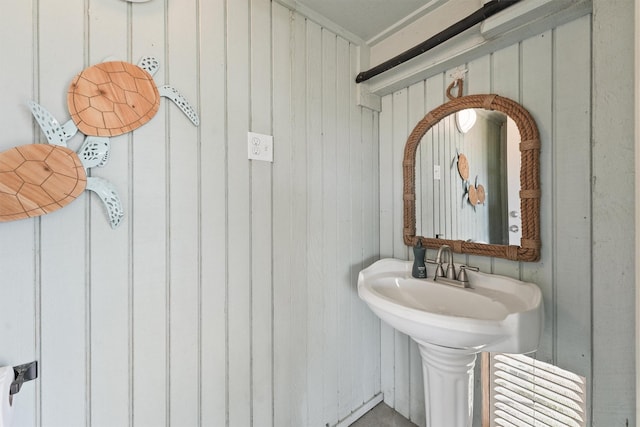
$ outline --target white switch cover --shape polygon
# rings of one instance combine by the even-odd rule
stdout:
[[[248,159],[253,160],[259,160],[273,162],[273,136],[249,132],[248,133]]]
[[[441,179],[440,166],[441,165],[434,165],[433,170],[433,179],[435,180],[439,180]]]

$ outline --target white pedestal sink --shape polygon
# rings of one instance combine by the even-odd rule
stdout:
[[[429,279],[416,279],[411,276],[412,262],[394,259],[382,259],[360,272],[358,280],[358,294],[380,318],[399,331],[408,335],[418,343],[422,355],[427,423],[427,427],[471,427],[473,408],[473,372],[477,353],[484,351],[512,353],[528,353],[536,350],[543,327],[543,305],[541,291],[536,285],[501,276],[469,271],[468,275],[471,288],[460,288]],[[429,278],[435,274],[429,271]]]

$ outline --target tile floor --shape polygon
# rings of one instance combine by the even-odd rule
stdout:
[[[418,426],[408,420],[384,403],[380,403],[353,424],[350,427],[416,427]]]

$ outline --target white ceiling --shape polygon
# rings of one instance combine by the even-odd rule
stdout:
[[[427,0],[297,0],[297,2],[310,8],[352,33],[367,41],[417,11],[435,3],[441,3],[441,1]]]

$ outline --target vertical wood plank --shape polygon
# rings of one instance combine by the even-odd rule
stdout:
[[[382,109],[379,118],[380,129],[379,133],[380,141],[386,142],[380,145],[379,154],[379,172],[381,177],[379,182],[380,200],[379,218],[380,226],[380,258],[393,257],[393,237],[396,224],[394,223],[393,210],[394,196],[392,184],[393,180],[393,147],[391,143],[393,132],[393,95],[389,94],[381,99]],[[385,403],[391,407],[395,406],[394,369],[394,330],[388,324],[381,322],[380,330],[381,354],[381,386]]]
[[[592,106],[592,216],[592,270],[593,316],[592,323],[593,351],[592,425],[634,425],[637,408],[634,375],[634,343],[637,337],[633,329],[635,308],[634,294],[638,292],[634,279],[634,270],[638,268],[638,255],[634,248],[634,240],[630,235],[634,227],[634,216],[638,215],[634,203],[634,151],[638,149],[632,124],[637,120],[638,112],[634,110],[633,87],[634,55],[625,54],[634,51],[634,8],[638,7],[631,1],[607,2],[596,0],[593,4],[592,27]]]
[[[227,115],[228,137],[228,230],[230,238],[228,244],[228,290],[229,306],[234,308],[228,313],[228,331],[229,425],[249,425],[251,421],[251,398],[250,394],[251,350],[250,330],[251,326],[251,308],[250,269],[245,256],[237,256],[247,251],[247,243],[251,241],[250,226],[250,198],[249,167],[247,157],[246,139],[249,126],[249,92],[250,78],[247,63],[250,54],[249,47],[249,1],[227,1],[227,111],[234,113]]]
[[[498,51],[492,54],[492,92],[511,99],[517,102],[521,102],[520,97],[520,44],[515,44]],[[493,264],[493,273],[506,275],[512,277],[519,277],[520,271],[519,264],[508,260],[496,258],[492,260]]]
[[[327,303],[324,298],[323,287],[327,280],[322,263],[321,256],[324,252],[323,196],[324,190],[324,183],[322,179],[324,167],[324,160],[322,146],[322,107],[321,78],[322,50],[321,27],[307,19],[306,24],[306,92],[307,104],[306,116],[307,132],[307,178],[309,195],[307,199],[308,223],[308,245],[315,249],[307,252],[308,281],[307,304],[308,311],[307,318],[308,325],[307,364],[308,425],[323,425],[323,413],[324,409],[323,390],[319,385],[324,383],[323,343],[324,314],[322,308]]]
[[[275,258],[273,270],[274,278],[274,300],[273,304],[274,320],[274,425],[290,425],[292,402],[298,400],[291,390],[292,373],[289,369],[296,355],[290,350],[292,324],[296,321],[292,317],[291,295],[293,284],[291,275],[292,267],[291,259],[296,256],[290,249],[295,238],[292,234],[291,224],[294,219],[291,211],[292,183],[292,165],[289,161],[292,157],[291,118],[293,112],[291,104],[291,69],[289,61],[290,43],[290,11],[278,5],[273,6],[273,91],[282,95],[273,99],[273,126],[274,138],[277,142],[276,149],[277,158],[274,163],[273,172],[274,221],[273,230],[274,252],[283,255]]]
[[[130,135],[126,134],[111,139],[110,159],[105,167],[91,169],[88,174],[106,179],[114,185],[123,203],[125,217],[117,230],[111,229],[105,207],[95,195],[90,196],[91,214],[90,245],[90,299],[91,327],[90,339],[91,409],[91,426],[128,425],[130,417],[131,388],[130,343],[130,269],[129,260],[130,234],[129,183],[130,173],[129,169]],[[90,35],[87,48],[88,64],[93,65],[109,57],[127,60],[128,17],[126,4],[91,1],[88,29]],[[137,59],[132,59],[132,63],[137,63]]]
[[[351,224],[349,261],[350,269],[348,291],[350,318],[350,333],[348,345],[351,360],[346,363],[349,371],[341,375],[347,376],[350,381],[351,392],[348,405],[352,408],[358,408],[366,398],[368,385],[366,372],[371,370],[369,348],[367,347],[368,331],[364,326],[364,321],[366,313],[357,293],[357,280],[359,272],[363,269],[365,254],[366,250],[364,232],[367,214],[364,210],[363,201],[370,195],[364,194],[366,183],[364,161],[370,153],[364,149],[363,138],[364,140],[365,111],[351,102],[347,112],[349,118],[347,127],[348,131],[349,167],[350,171],[349,180],[349,186],[350,206],[348,206],[349,220]],[[349,60],[346,72],[347,82],[351,83],[350,77],[357,72],[357,48],[353,45],[349,45]],[[351,100],[356,96],[356,84],[351,84],[346,88]]]
[[[197,208],[200,204],[198,191],[189,191],[185,189],[197,189],[199,185],[199,131],[173,103],[165,101],[164,105],[169,121],[169,219],[170,223],[169,238],[170,263],[169,268],[169,307],[170,313],[169,348],[170,424],[198,425],[200,417],[200,361],[199,357],[200,287],[199,262],[200,258],[199,235],[199,213]],[[195,97],[198,92],[197,45],[196,38],[198,25],[195,0],[168,4],[167,39],[168,50],[166,82],[179,89],[182,95],[193,103],[195,110],[200,110]],[[194,376],[185,374],[184,369],[192,366]]]
[[[562,143],[554,144],[552,152],[556,178],[554,185],[555,199],[555,228],[563,233],[555,233],[554,246],[558,255],[555,262],[563,267],[556,270],[555,280],[557,284],[554,303],[563,310],[557,310],[557,336],[556,361],[558,366],[588,377],[591,364],[591,311],[583,308],[591,306],[591,292],[577,292],[566,284],[573,283],[590,284],[591,234],[591,194],[584,190],[590,188],[591,145],[590,140],[590,93],[591,75],[590,71],[591,53],[588,44],[578,42],[590,38],[590,20],[587,16],[553,30],[554,89],[553,100],[555,114],[553,139]]]
[[[86,210],[89,194],[85,193],[75,202],[58,211],[41,217],[41,324],[41,356],[44,362],[39,373],[42,395],[42,424],[55,423],[63,419],[70,425],[86,425],[90,423],[89,392],[88,337],[90,325],[88,316],[87,259]],[[47,77],[40,89],[39,103],[49,110],[59,121],[64,122],[69,116],[66,107],[66,90],[71,79],[86,65],[84,51],[85,1],[68,1],[64,9],[51,3],[39,3],[38,15],[46,18],[39,20],[39,70],[47,70]],[[59,393],[59,384],[66,384],[67,393]]]
[[[378,258],[380,241],[379,212],[377,200],[379,188],[378,129],[378,113],[365,109],[361,109],[361,140],[359,145],[362,149],[362,205],[363,225],[362,229],[363,237],[362,268],[367,267]],[[356,296],[355,303],[362,323],[361,327],[364,332],[363,348],[361,357],[365,360],[361,367],[361,373],[363,388],[363,394],[360,399],[360,404],[368,400],[381,391],[381,353],[389,349],[383,350],[381,346],[381,323],[378,317]],[[358,406],[354,401],[354,407]],[[353,175],[357,176],[355,170]]]
[[[271,229],[272,219],[272,164],[268,162],[251,161],[251,218],[252,240],[251,249],[252,271],[251,291],[252,333],[252,403],[253,425],[269,427],[273,424],[273,404],[272,387],[273,381],[272,308],[272,233]],[[271,53],[271,2],[267,0],[251,0],[251,114],[250,127],[252,131],[265,134],[272,134]]]
[[[289,407],[289,425],[308,425],[308,410],[309,404],[306,398],[307,385],[307,364],[309,359],[307,330],[309,322],[316,321],[308,317],[308,309],[307,298],[309,290],[308,265],[308,256],[299,256],[303,254],[314,254],[315,248],[309,245],[308,237],[309,223],[308,199],[315,196],[309,191],[308,170],[307,121],[307,99],[301,96],[293,96],[291,100],[292,170],[292,233],[291,252],[296,259],[291,268],[291,303],[292,309],[291,332],[292,342],[298,343],[298,349],[289,349],[295,356],[289,368],[292,378],[290,389],[291,401],[282,403]],[[293,52],[291,60],[292,77],[291,82],[291,93],[300,94],[306,93],[307,78],[306,71],[306,21],[301,15],[292,14],[284,17],[293,21],[290,25],[290,35]]]
[[[39,219],[24,219],[0,224],[0,290],[0,343],[4,343],[0,351],[0,366],[13,366],[39,359],[40,343],[39,304],[40,282],[38,276]],[[13,41],[4,45],[5,59],[13,65],[0,67],[0,89],[3,95],[3,109],[0,119],[3,134],[0,140],[0,152],[18,145],[44,141],[44,137],[39,128],[32,127],[32,118],[26,107],[26,100],[36,98],[37,88],[33,83],[37,65],[37,36],[31,2],[20,2],[12,5],[10,13],[0,14],[0,38]],[[28,427],[37,425],[40,414],[40,384],[22,387],[19,400],[15,400],[13,419],[15,425]],[[24,44],[15,44],[20,39]]]
[[[351,332],[352,316],[351,307],[351,298],[354,294],[351,276],[352,264],[346,260],[351,260],[352,241],[356,240],[353,235],[353,227],[362,225],[360,221],[354,224],[351,215],[351,202],[352,192],[349,184],[352,175],[350,155],[360,156],[361,152],[351,152],[350,141],[351,134],[350,121],[351,91],[352,81],[350,71],[350,62],[349,43],[341,37],[337,37],[335,59],[336,65],[336,193],[337,249],[335,255],[337,267],[336,276],[337,340],[335,349],[337,365],[337,415],[336,422],[348,416],[354,408],[351,404],[353,392],[351,378],[353,354],[349,351],[352,340]],[[361,246],[362,242],[358,239],[357,243]]]
[[[552,194],[556,187],[555,159],[553,155],[556,138],[552,135],[554,123],[552,115],[553,96],[552,65],[552,35],[550,31],[522,41],[522,58],[521,103],[532,115],[538,127],[541,142],[540,163],[541,188],[549,188],[550,191],[542,191],[541,204],[540,222],[550,224],[554,221],[553,207],[557,200],[553,200]],[[556,250],[552,227],[542,227],[541,232],[541,242],[548,242],[545,246],[546,250],[542,250],[540,263],[521,263],[521,275],[523,280],[537,284],[543,292],[545,307],[545,328],[537,356],[548,363],[554,355],[550,351],[556,344],[557,335],[555,313],[555,303],[556,282],[553,268],[539,268],[545,265],[553,266]]]
[[[432,221],[426,224],[424,237],[435,238],[437,234],[445,232],[439,226],[440,217],[438,203],[440,199],[440,187],[435,183],[431,186],[427,185],[422,189],[423,193],[423,203],[425,204],[423,208],[429,211],[433,211],[433,217]],[[444,83],[444,74],[438,74],[425,81],[425,104],[424,111],[429,112],[444,102],[445,96],[443,91]],[[435,127],[430,136],[425,140],[424,145],[421,149],[422,154],[427,160],[428,165],[426,172],[430,177],[433,176],[433,165],[438,157],[438,150],[435,142],[440,128]],[[427,250],[427,257],[435,260],[435,251]],[[445,165],[440,164],[441,170],[443,170]],[[424,177],[427,182],[429,177]]]
[[[392,151],[393,165],[393,200],[402,200],[402,160],[404,156],[404,147],[408,133],[407,125],[408,101],[408,90],[404,89],[393,94],[393,131],[392,135],[393,147]],[[395,409],[405,417],[409,416],[410,373],[409,366],[410,361],[409,350],[409,337],[395,330],[394,338],[395,364]],[[408,255],[408,250],[403,241],[402,234],[402,203],[394,203],[393,215],[394,219],[394,231],[393,250],[394,258],[407,259]]]
[[[409,418],[415,422],[424,424],[425,415],[424,394],[424,387],[422,377],[422,360],[416,343],[410,339],[409,342],[409,414]],[[424,81],[412,85],[408,90],[408,104],[407,125],[410,132],[415,126],[425,115],[425,86]],[[416,218],[421,218],[421,211],[416,209]],[[418,170],[416,170],[416,181],[420,183],[419,178]],[[421,141],[419,150],[424,150],[423,141]],[[409,257],[413,260],[413,253],[409,250]],[[421,191],[416,191],[416,195],[421,194]],[[418,206],[418,196],[415,204]],[[418,169],[422,165],[415,167]]]
[[[228,253],[226,249],[228,240],[227,225],[227,165],[226,82],[226,0],[200,0],[198,6],[201,19],[200,31],[199,42],[201,142],[200,167],[201,181],[200,192],[201,208],[201,303],[201,329],[200,333],[201,347],[201,425],[227,426],[228,400],[227,365],[228,361],[226,349],[227,333],[227,314],[229,310],[227,288],[227,263]]]
[[[166,166],[168,150],[165,132],[166,122],[166,107],[149,122],[131,136],[133,170],[131,195],[129,208],[132,224],[132,231],[133,299],[133,423],[141,425],[163,425],[168,422],[169,400],[168,351],[168,275],[167,271],[168,251],[167,175]],[[165,81],[167,60],[163,47],[165,43],[158,43],[158,37],[161,41],[165,32],[164,19],[166,11],[163,2],[152,2],[144,10],[132,7],[132,49],[132,58],[139,58],[146,55],[156,56],[162,65],[153,78],[157,81]]]
[[[337,96],[336,77],[336,36],[323,28],[322,33],[322,77],[321,81],[322,93],[322,147],[323,163],[322,178],[324,185],[322,196],[323,243],[322,266],[325,278],[323,285],[324,298],[323,357],[323,368],[324,372],[323,381],[324,423],[337,422],[337,406],[338,373],[337,346],[338,314],[336,305],[337,301],[337,265],[336,252],[338,235],[336,190],[337,186],[337,128],[336,100]]]

